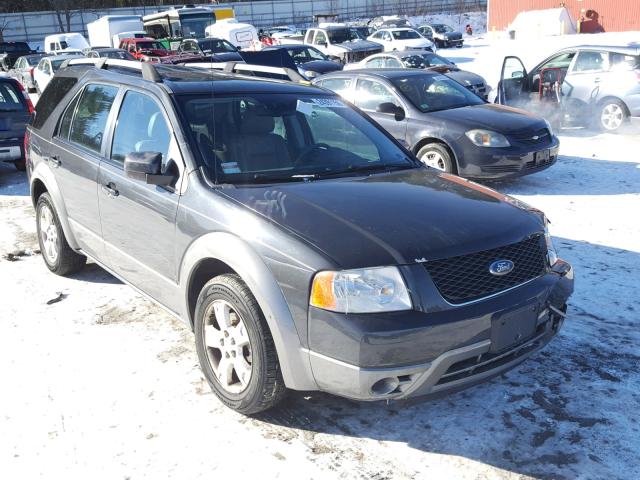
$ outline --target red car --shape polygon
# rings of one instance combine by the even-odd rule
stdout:
[[[160,57],[165,57],[173,55],[172,51],[166,49],[162,43],[152,38],[130,38],[121,40],[119,48],[127,51],[137,59],[137,60],[149,62],[149,61],[154,62],[159,61]]]

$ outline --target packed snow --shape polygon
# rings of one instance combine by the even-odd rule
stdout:
[[[199,370],[191,330],[92,263],[74,277],[62,278],[49,273],[38,253],[34,216],[25,175],[0,163],[0,361],[0,475],[4,478],[206,478],[230,476],[237,478],[449,479],[508,478],[636,478],[640,472],[640,294],[640,159],[640,137],[634,129],[624,135],[602,134],[576,129],[559,132],[561,142],[559,162],[546,171],[507,182],[493,182],[488,185],[545,211],[552,223],[552,234],[561,257],[574,264],[577,290],[570,300],[568,318],[560,335],[543,350],[507,374],[466,391],[424,403],[360,404],[324,394],[292,392],[281,409],[250,418],[235,413],[218,403]],[[527,44],[480,35],[461,48],[441,50],[463,68],[485,75],[494,88],[504,54],[520,55],[528,68],[568,42],[583,42],[583,38],[553,38]],[[627,42],[632,34],[619,35]]]

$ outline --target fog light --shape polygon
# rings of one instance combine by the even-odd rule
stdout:
[[[392,393],[399,385],[399,381],[397,377],[388,377],[377,381],[371,386],[371,390],[374,394],[379,395],[384,395]]]

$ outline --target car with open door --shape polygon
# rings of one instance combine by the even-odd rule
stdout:
[[[580,46],[561,50],[540,63],[528,73],[519,57],[509,56],[504,58],[496,103],[521,107],[541,114],[558,125],[572,125],[591,126],[605,131],[616,132],[629,121],[640,118],[640,47]]]
[[[364,111],[417,156],[427,166],[464,177],[479,179],[494,179],[521,176],[544,170],[557,161],[559,143],[550,126],[544,119],[523,110],[488,103],[457,82],[439,73],[409,69],[369,69],[365,70],[346,70],[322,76],[312,83],[334,91]]]

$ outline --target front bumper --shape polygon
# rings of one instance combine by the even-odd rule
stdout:
[[[559,152],[559,140],[554,136],[552,140],[542,145],[499,148],[478,147],[468,142],[462,141],[458,143],[458,149],[462,144],[462,150],[457,152],[458,166],[458,174],[464,178],[485,179],[502,179],[522,176],[542,171],[556,163]]]
[[[368,316],[368,322],[362,320],[363,315],[341,316],[315,310],[310,311],[309,328],[309,357],[315,381],[321,390],[356,400],[385,400],[438,395],[468,387],[509,370],[546,345],[560,331],[564,317],[558,313],[566,310],[566,302],[573,290],[573,272],[568,263],[559,262],[558,270],[505,293],[467,305],[442,309],[439,305],[429,313],[415,312],[399,312],[386,319]],[[493,322],[506,312],[518,311],[524,308],[535,309],[536,320],[534,332],[509,347],[496,350],[496,330],[491,328]]]

